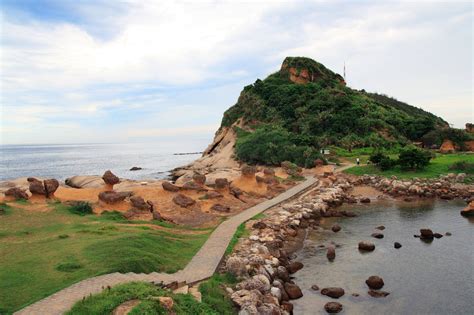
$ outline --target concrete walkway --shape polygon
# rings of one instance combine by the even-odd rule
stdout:
[[[49,315],[62,314],[68,311],[78,301],[90,295],[99,293],[108,286],[112,287],[118,284],[134,281],[142,281],[159,283],[162,282],[166,284],[175,281],[182,282],[184,281],[189,284],[210,278],[216,270],[224,255],[228,245],[239,225],[256,215],[288,199],[305,190],[317,182],[317,178],[307,177],[305,181],[270,200],[265,201],[238,214],[221,223],[213,232],[209,238],[184,269],[173,274],[159,273],[155,272],[148,274],[126,273],[128,274],[113,273],[90,278],[81,281],[33,304],[15,313],[25,315]]]

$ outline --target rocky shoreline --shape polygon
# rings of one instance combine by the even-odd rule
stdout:
[[[221,270],[235,275],[240,282],[233,288],[227,288],[230,298],[240,310],[239,314],[292,314],[293,308],[291,301],[300,298],[303,294],[297,283],[293,281],[291,275],[305,266],[301,263],[295,260],[294,252],[301,247],[308,229],[321,229],[319,223],[322,217],[352,217],[357,215],[349,211],[341,211],[336,208],[344,203],[368,203],[372,200],[366,196],[356,197],[351,193],[354,187],[363,185],[372,187],[384,193],[385,198],[402,198],[406,201],[413,201],[417,198],[463,199],[469,203],[474,197],[474,187],[458,183],[462,180],[462,174],[455,176],[449,175],[436,179],[424,179],[402,180],[395,178],[388,179],[376,176],[367,176],[357,177],[340,174],[326,173],[320,179],[318,186],[291,202],[267,211],[264,218],[247,222],[247,227],[250,231],[250,236],[240,242],[233,254],[228,256]],[[337,302],[330,302],[325,305],[325,310],[329,313],[341,312],[343,306]],[[331,244],[326,247],[328,260],[333,260],[336,256],[336,244]],[[373,297],[385,297],[390,293],[369,287],[369,295]],[[360,250],[373,250],[376,246],[368,241],[359,243]],[[342,288],[323,288],[320,293],[331,296],[331,292]],[[339,230],[338,226],[334,225],[332,229],[336,234]],[[394,244],[394,248],[400,248],[402,244]],[[316,285],[314,290],[320,290]]]

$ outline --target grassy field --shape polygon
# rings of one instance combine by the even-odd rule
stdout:
[[[68,207],[59,203],[50,204],[51,211],[39,212],[20,208],[26,205],[12,203],[0,218],[0,314],[9,313],[51,294],[78,281],[96,275],[113,272],[150,272],[155,271],[174,272],[184,267],[206,240],[211,232],[211,229],[187,229],[167,224],[131,224],[116,213],[101,216],[91,215],[81,216],[71,213]]]
[[[236,314],[235,308],[222,287],[222,284],[233,284],[236,282],[235,278],[227,274],[215,274],[212,278],[200,284],[199,289],[202,295],[202,303],[198,303],[190,294],[174,294],[167,290],[161,289],[149,283],[139,282],[133,282],[119,285],[96,295],[91,296],[82,301],[77,302],[66,315],[94,315],[111,314],[113,310],[123,302],[136,299],[140,300],[139,304],[132,309],[129,314],[169,314],[153,297],[166,296],[173,298],[174,302],[173,310],[175,314],[180,314],[184,315],[191,314],[227,315]]]
[[[430,165],[424,169],[419,171],[404,171],[397,167],[386,171],[382,171],[372,165],[355,166],[344,171],[345,172],[350,174],[359,175],[370,174],[386,176],[388,177],[394,175],[400,178],[411,178],[415,177],[424,178],[432,178],[439,177],[439,175],[450,173],[460,173],[464,171],[450,170],[449,167],[456,162],[463,161],[471,163],[474,163],[474,154],[460,154],[444,154],[446,155],[437,154],[435,158],[431,160]]]

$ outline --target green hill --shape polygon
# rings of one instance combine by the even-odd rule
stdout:
[[[306,165],[316,157],[319,148],[334,145],[350,148],[357,147],[391,147],[397,145],[404,145],[411,141],[417,141],[431,131],[449,127],[443,119],[421,109],[383,95],[348,88],[343,78],[312,59],[301,57],[286,57],[280,70],[263,80],[258,79],[254,84],[244,87],[236,104],[227,110],[224,114],[221,127],[229,127],[238,123],[241,128],[237,132],[236,154],[239,159],[251,163],[279,164],[281,159],[293,160],[301,165]],[[296,159],[300,154],[306,158]]]

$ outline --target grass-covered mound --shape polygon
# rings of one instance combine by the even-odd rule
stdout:
[[[96,275],[113,272],[174,272],[184,267],[207,239],[212,230],[186,229],[176,226],[150,223],[130,222],[124,220],[120,213],[112,212],[101,216],[91,215],[78,215],[68,206],[58,203],[49,204],[50,211],[35,211],[32,204],[19,204],[11,203],[6,214],[0,217],[0,255],[1,259],[0,278],[0,314],[9,313],[49,295],[76,282]]]
[[[139,304],[132,308],[129,314],[142,314],[155,315],[168,314],[168,311],[162,307],[156,297],[164,296],[173,298],[174,306],[172,310],[175,314],[193,314],[226,315],[236,314],[236,310],[233,306],[231,301],[227,296],[222,286],[225,283],[235,283],[235,279],[227,274],[221,275],[216,274],[209,280],[200,284],[199,289],[202,295],[202,303],[197,302],[190,294],[174,294],[168,290],[163,289],[149,283],[141,282],[133,282],[120,285],[105,290],[99,294],[94,295],[76,303],[67,315],[94,315],[111,314],[115,308],[126,301],[135,300],[139,300]]]
[[[228,127],[240,120],[244,128],[257,134],[252,136],[241,132],[237,134],[239,139],[236,146],[236,154],[239,159],[249,163],[273,164],[283,159],[282,154],[288,160],[303,166],[316,155],[320,148],[335,145],[350,149],[360,147],[388,148],[419,140],[428,133],[449,127],[443,119],[423,110],[386,96],[352,89],[346,86],[341,76],[331,71],[316,61],[301,57],[287,57],[283,63],[281,70],[244,88],[236,104],[225,112],[221,126]],[[303,83],[294,80],[294,75],[304,74],[308,81]]]

